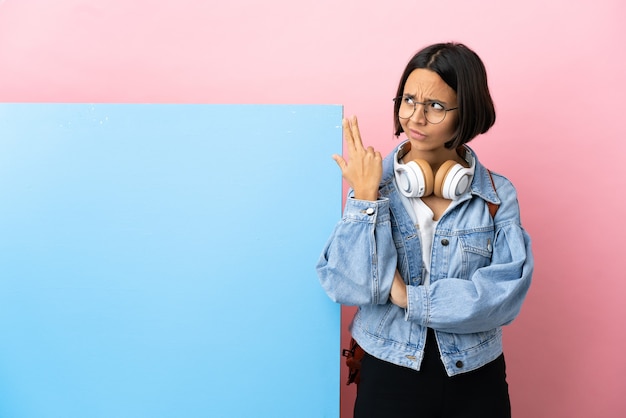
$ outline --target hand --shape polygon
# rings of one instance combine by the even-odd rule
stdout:
[[[407,292],[406,285],[397,269],[395,272],[390,295],[390,299],[392,303],[402,308],[406,308],[408,304],[407,301]]]
[[[378,199],[378,189],[382,176],[382,158],[380,153],[374,150],[371,146],[365,149],[362,143],[356,117],[352,117],[352,120],[343,119],[343,133],[346,144],[346,151],[350,161],[346,161],[342,156],[335,154],[332,157],[341,169],[343,177],[354,191],[354,198],[361,200],[367,200],[374,201]]]

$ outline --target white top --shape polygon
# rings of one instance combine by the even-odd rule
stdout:
[[[434,214],[430,208],[418,197],[408,197],[401,193],[400,194],[402,202],[420,233],[423,266],[422,277],[423,284],[427,286],[430,284],[430,276],[433,240],[438,221],[433,220]],[[445,213],[453,208],[459,203],[459,199],[452,200],[444,212]],[[396,170],[395,175],[396,184],[398,181],[398,173]]]
[[[422,251],[423,267],[422,279],[424,285],[428,285],[430,276],[430,266],[431,262],[433,238],[438,221],[433,220],[434,215],[431,209],[423,202],[421,198],[409,198],[416,220],[415,224],[420,233]]]
[[[430,282],[430,276],[433,240],[438,221],[434,220],[434,214],[430,208],[423,202],[421,198],[406,198],[405,205],[416,227],[419,231],[422,250],[422,255],[423,267],[422,276],[423,284],[428,286]],[[452,200],[444,213],[450,210],[458,204],[459,200]]]

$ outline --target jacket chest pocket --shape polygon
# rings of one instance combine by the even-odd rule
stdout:
[[[494,231],[482,231],[480,232],[473,232],[459,236],[459,244],[461,249],[462,265],[462,277],[468,280],[477,269],[487,266],[491,263],[491,259],[493,251]]]

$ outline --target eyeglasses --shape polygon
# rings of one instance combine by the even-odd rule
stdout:
[[[398,113],[398,117],[402,119],[408,119],[412,117],[416,110],[418,104],[423,106],[424,116],[429,123],[434,124],[439,124],[445,119],[447,112],[458,109],[458,107],[452,108],[446,108],[440,103],[436,101],[418,102],[413,97],[407,96],[402,96],[392,99],[396,102],[400,101]]]

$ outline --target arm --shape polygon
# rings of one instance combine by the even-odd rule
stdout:
[[[332,156],[341,169],[343,177],[351,187],[346,203],[342,219],[336,226],[324,249],[317,266],[318,274],[322,285],[331,299],[342,304],[357,305],[386,303],[389,294],[397,260],[397,256],[391,233],[388,200],[378,198],[378,189],[382,176],[382,157],[372,147],[364,148],[362,144],[356,118],[343,121],[343,130],[349,162],[337,154]]]
[[[517,316],[530,285],[534,265],[529,237],[525,230],[521,227],[516,192],[507,179],[499,178],[498,193],[503,201],[494,221],[496,229],[491,262],[488,266],[476,269],[467,280],[451,277],[435,281],[429,286],[406,286],[407,299],[406,319],[441,331],[455,333],[468,333],[486,331],[509,323]]]
[[[397,263],[397,255],[391,232],[388,204],[387,199],[374,202],[355,199],[350,196],[347,200],[342,220],[338,223],[324,249],[317,265],[317,272],[322,286],[333,301],[347,305],[383,304],[387,303]]]

